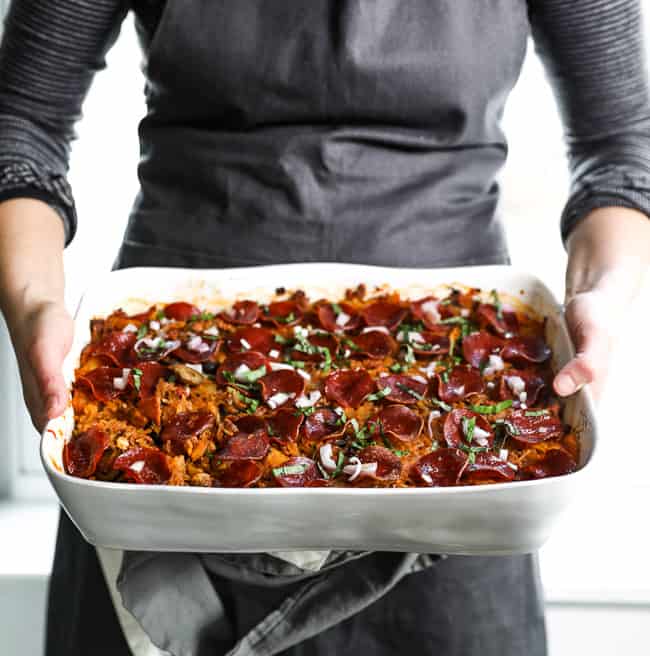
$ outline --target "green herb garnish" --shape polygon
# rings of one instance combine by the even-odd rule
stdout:
[[[158,310],[155,316],[156,320],[161,321],[161,320],[166,318],[165,314],[163,310]]]
[[[501,321],[503,318],[502,304],[496,289],[492,289],[491,292],[493,303],[496,309],[497,318]]]
[[[272,469],[274,476],[284,476],[299,475],[305,472],[309,465],[305,463],[301,463],[299,464],[287,465],[278,467]]]
[[[137,339],[141,339],[145,337],[147,335],[148,331],[148,325],[144,322],[139,328],[137,334]]]
[[[345,457],[343,452],[341,449],[338,454],[337,463],[336,469],[335,469],[330,477],[335,478],[342,472]]]
[[[132,371],[133,374],[134,386],[137,391],[139,391],[141,386],[141,379],[143,374],[142,370],[138,369],[139,368],[134,368]]]
[[[390,395],[392,391],[390,387],[386,387],[381,390],[375,393],[369,394],[366,398],[366,400],[371,401],[378,401]]]
[[[399,389],[413,397],[418,400],[422,400],[423,396],[414,390],[410,388],[406,385],[402,383],[397,382],[396,384]]]
[[[452,406],[451,406],[444,402],[438,399],[432,398],[432,402],[443,410],[447,412],[449,412],[452,410]]]
[[[532,411],[526,411],[525,414],[526,417],[533,417],[544,416],[549,414],[548,410],[542,409],[544,410]]]
[[[265,365],[261,365],[258,369],[252,370],[242,373],[242,376],[247,383],[252,383],[256,381],[260,378],[266,375],[267,371]]]
[[[464,416],[462,419],[462,428],[468,444],[471,444],[474,436],[474,432],[476,425],[476,419],[473,417],[469,418]]]
[[[275,342],[276,342],[283,345],[288,344],[291,340],[288,339],[279,334],[275,334],[274,337]]]
[[[511,400],[506,400],[494,405],[475,405],[469,404],[470,409],[475,412],[481,414],[498,414],[511,407],[514,401]]]
[[[389,367],[390,371],[394,373],[401,373],[407,371],[409,367],[405,364],[400,363],[396,362]]]
[[[333,311],[336,317],[337,316],[338,317],[343,311],[340,305],[336,303],[332,303],[331,306]]]

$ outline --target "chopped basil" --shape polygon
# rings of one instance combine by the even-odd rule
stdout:
[[[470,446],[474,437],[474,432],[476,425],[476,419],[473,417],[469,418],[464,416],[462,419],[462,426],[463,432],[468,443]]]
[[[352,340],[346,337],[345,337],[341,340],[343,344],[345,344],[350,350],[355,351],[361,351],[360,347],[355,344]]]
[[[145,337],[148,331],[148,325],[144,322],[139,328],[137,334],[137,339],[141,339]]]
[[[378,401],[384,398],[389,395],[392,391],[390,387],[384,387],[383,389],[375,393],[369,394],[366,398],[366,400],[371,401]]]
[[[408,387],[408,386],[398,382],[396,384],[399,389],[413,397],[418,400],[422,400],[424,397],[420,394],[414,390]]]
[[[533,417],[544,416],[549,414],[548,410],[542,409],[544,410],[532,411],[526,411],[525,414],[526,417]]]
[[[304,369],[306,365],[304,361],[289,359],[285,362],[295,368],[302,369]]]
[[[223,378],[229,383],[235,383],[235,381],[233,373],[229,371],[223,371],[222,374]]]
[[[283,345],[287,344],[291,341],[279,334],[275,334],[274,337],[275,342],[276,342]]]
[[[416,361],[413,349],[411,345],[409,344],[405,344],[404,347],[406,349],[406,353],[404,355],[403,359],[405,363],[412,364]]]
[[[447,412],[449,412],[452,410],[452,406],[449,405],[442,401],[438,399],[432,398],[432,402],[443,410]]]
[[[390,371],[394,373],[401,373],[408,370],[409,367],[405,364],[400,363],[396,362],[389,367]]]
[[[266,375],[267,371],[264,364],[257,369],[245,372],[241,375],[247,383],[252,383],[256,381],[260,378]]]
[[[297,408],[296,407],[296,411],[293,416],[297,416],[297,417],[301,415],[305,416],[309,416],[314,413],[316,408],[313,406],[307,406],[309,407]]]
[[[452,298],[448,297],[444,299],[442,299],[439,303],[439,305],[448,305],[452,303]]]
[[[409,455],[410,452],[407,450],[403,450],[391,449],[398,457],[402,457],[408,455]]]
[[[336,303],[332,303],[331,305],[332,309],[337,317],[343,312],[341,307],[340,305]]]
[[[510,435],[515,436],[520,434],[520,432],[511,422],[505,421],[504,424],[507,430]]]
[[[172,384],[176,382],[176,376],[172,374],[167,378],[167,382]]]
[[[453,316],[448,318],[440,320],[440,324],[469,324],[471,323],[468,318],[460,316]]]
[[[493,301],[493,303],[496,309],[497,317],[500,321],[503,317],[502,304],[496,289],[491,290],[491,294]]]
[[[458,447],[468,454],[468,461],[471,465],[475,463],[476,455],[477,453],[486,452],[488,451],[487,447],[474,447],[462,444]]]
[[[272,428],[271,424],[267,422],[266,425],[266,431],[268,434],[268,435],[272,437],[277,435],[276,431]]]
[[[139,391],[141,386],[141,380],[143,373],[140,369],[136,368],[132,370],[134,382],[134,386],[137,391]]]
[[[216,316],[212,313],[203,311],[199,314],[193,315],[189,318],[188,322],[205,321],[212,321]]]
[[[201,336],[203,340],[210,341],[215,341],[219,339],[219,337],[215,335],[207,334],[202,334]]]
[[[306,463],[299,463],[301,464],[287,465],[274,468],[272,469],[274,476],[284,476],[299,475],[305,472],[309,465]]]
[[[443,383],[447,384],[449,381],[449,375],[447,371],[445,370],[443,371],[442,371],[440,375],[442,380],[443,380]]]
[[[258,409],[259,405],[259,401],[255,399],[251,399],[247,397],[244,396],[244,402],[247,406],[246,410],[248,414],[252,414]]]
[[[514,401],[511,400],[506,400],[494,405],[475,405],[469,404],[470,409],[475,412],[481,414],[498,414],[511,407]]]
[[[287,315],[283,317],[274,317],[275,320],[280,323],[284,323],[287,324],[292,322],[296,320],[296,317],[293,311]]]
[[[166,318],[165,315],[164,310],[158,310],[155,316],[156,320],[161,321],[161,320]]]
[[[338,454],[337,464],[336,468],[330,477],[335,478],[342,472],[345,457],[343,452],[341,449]]]

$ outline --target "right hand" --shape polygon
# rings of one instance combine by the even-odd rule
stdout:
[[[6,316],[20,371],[24,398],[34,426],[39,432],[43,430],[47,421],[62,414],[67,406],[68,394],[62,372],[62,363],[72,344],[73,330],[73,322],[63,303],[46,301],[25,309],[9,308]]]

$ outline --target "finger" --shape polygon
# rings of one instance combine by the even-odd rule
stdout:
[[[48,420],[63,413],[66,405],[66,387],[62,372],[62,366],[65,355],[64,345],[58,339],[49,339],[42,337],[37,337],[32,343],[28,352],[28,357],[42,402],[43,413]]]

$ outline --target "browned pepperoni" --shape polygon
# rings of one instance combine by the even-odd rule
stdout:
[[[455,409],[448,413],[445,419],[443,431],[446,443],[450,447],[457,448],[464,444],[465,445],[469,444],[463,428],[463,419],[469,420],[473,418],[475,421],[475,427],[487,433],[487,436],[474,436],[471,443],[474,446],[492,446],[494,441],[494,432],[489,422],[482,416],[466,409]]]
[[[245,351],[240,353],[229,355],[220,366],[216,375],[216,383],[223,385],[229,383],[224,374],[233,374],[238,370],[241,365],[247,366],[252,372],[262,367],[266,367],[267,372],[271,370],[267,358],[260,353],[253,351]]]
[[[243,300],[235,303],[230,309],[222,311],[219,315],[221,319],[232,324],[247,325],[252,325],[258,320],[260,312],[260,307],[256,302],[248,300]]]
[[[206,411],[197,411],[199,412],[179,413],[165,426],[160,435],[162,441],[171,443],[173,452],[182,452],[183,443],[187,440],[197,437],[204,431],[210,428],[214,425],[215,419],[211,413]]]
[[[294,457],[285,462],[282,466],[274,468],[272,471],[276,482],[283,487],[303,487],[317,479],[320,478],[317,467],[314,461],[308,458],[302,457]]]
[[[422,429],[423,424],[423,420],[419,415],[409,408],[403,405],[397,404],[393,404],[382,408],[376,419],[369,422],[371,425],[378,422],[384,435],[390,439],[396,439],[402,442],[409,442],[417,439]]]
[[[111,442],[105,431],[92,427],[86,431],[72,436],[70,440],[65,444],[63,451],[63,462],[66,473],[81,478],[87,478],[93,475],[104,452]]]
[[[398,345],[394,338],[382,332],[376,331],[371,331],[352,338],[350,339],[357,348],[351,351],[350,357],[367,357],[377,359],[383,359],[390,356],[396,352]]]
[[[259,379],[259,383],[261,390],[261,395],[264,401],[268,401],[273,396],[280,393],[286,394],[291,396],[285,402],[279,405],[292,402],[297,398],[302,395],[305,387],[305,379],[293,370],[279,370],[274,371]]]
[[[295,442],[298,436],[304,417],[303,413],[298,413],[291,409],[283,409],[278,410],[273,414],[266,418],[267,426],[267,431],[273,441],[280,442]]]
[[[294,325],[300,321],[304,313],[303,308],[305,303],[301,303],[291,300],[272,302],[268,307],[268,312],[261,315],[260,318],[263,321],[269,322],[278,327]]]
[[[158,485],[167,483],[172,475],[166,455],[157,449],[138,447],[120,454],[113,463],[113,468],[123,472],[124,476],[131,481],[138,484],[143,484]]]
[[[564,475],[574,472],[577,468],[577,464],[575,460],[566,450],[559,448],[554,448],[547,451],[538,459],[534,462],[527,465],[520,470],[518,478],[522,480],[536,479]]]
[[[266,431],[266,419],[257,415],[243,415],[235,420],[234,422],[240,432],[249,434],[261,430]]]
[[[328,438],[332,438],[341,435],[345,429],[345,425],[340,416],[333,410],[329,408],[320,408],[315,411],[305,419],[302,429],[302,433],[305,439],[319,441]]]
[[[250,487],[259,481],[262,476],[264,469],[260,463],[250,460],[240,460],[231,462],[228,468],[221,472],[218,480],[220,485],[227,488],[241,488]]]
[[[408,310],[397,303],[386,301],[376,301],[364,309],[361,313],[365,323],[369,326],[383,326],[387,328],[391,331],[395,330],[407,315]]]
[[[398,479],[400,475],[402,465],[399,457],[387,448],[379,446],[370,446],[361,450],[358,455],[359,460],[363,463],[377,463],[377,469],[374,478],[384,481],[393,481]]]
[[[514,312],[502,311],[501,316],[493,305],[489,304],[480,304],[476,311],[476,315],[480,322],[484,325],[490,326],[497,334],[504,336],[507,334],[512,335],[516,334],[519,329],[519,325],[517,317]]]
[[[460,450],[449,448],[443,448],[423,456],[411,467],[410,474],[411,479],[417,486],[440,487],[454,486],[461,471],[466,461],[466,457]]]
[[[212,359],[214,355],[217,351],[221,343],[219,340],[202,340],[202,343],[206,345],[200,351],[188,349],[186,345],[178,348],[171,353],[182,361],[194,364],[202,363]]]
[[[270,444],[268,435],[263,431],[257,431],[250,434],[240,433],[230,438],[222,450],[221,449],[215,456],[222,460],[260,460],[264,458],[269,450]]]
[[[121,368],[107,367],[99,367],[77,377],[77,383],[86,386],[97,400],[107,402],[117,397],[127,390],[122,390],[116,389],[113,382],[115,378],[122,378],[123,371]],[[129,377],[129,384],[132,380],[131,374]]]
[[[437,374],[438,384],[438,395],[441,400],[447,403],[453,403],[464,399],[471,395],[483,392],[484,388],[484,384],[481,375],[477,370],[467,366],[460,365],[455,367],[448,375],[448,380],[445,382],[441,374]]]
[[[267,328],[253,327],[246,327],[239,330],[228,338],[226,343],[229,350],[233,353],[237,353],[250,350],[258,352],[264,355],[268,355],[270,351],[278,349],[278,344],[275,340],[273,332]],[[242,344],[242,338],[245,342]]]
[[[340,308],[344,314],[350,318],[342,325],[337,324],[337,315],[331,303],[327,302],[318,303],[316,309],[318,318],[321,325],[325,330],[332,332],[342,331],[345,332],[356,330],[361,324],[361,317],[351,304],[343,303],[340,304]]]
[[[428,296],[411,303],[411,313],[415,319],[422,321],[426,327],[432,330],[436,328],[440,319],[438,306],[439,300],[432,296]],[[431,310],[431,304],[433,305]]]
[[[487,361],[490,354],[495,354],[499,352],[503,345],[503,340],[485,331],[480,331],[469,335],[463,339],[462,344],[463,355],[466,361],[472,366],[477,368]]]
[[[411,376],[400,374],[384,376],[376,378],[376,386],[379,391],[390,389],[390,393],[385,398],[389,401],[397,403],[415,404],[425,396],[428,387],[428,383],[417,380]]]
[[[98,342],[92,343],[85,347],[80,359],[82,365],[91,357],[96,357],[108,364],[112,364],[119,367],[127,367],[133,362],[132,349],[137,339],[137,335],[132,332],[111,331]]]
[[[514,442],[523,447],[545,441],[551,439],[560,439],[564,434],[564,429],[562,421],[556,416],[550,412],[544,412],[544,414],[538,414],[538,411],[526,410],[515,410],[506,418],[506,427],[511,438]]]
[[[186,321],[201,314],[201,310],[192,304],[185,302],[177,302],[166,305],[164,308],[164,313],[167,318],[179,321]]]
[[[338,347],[338,342],[335,336],[325,333],[315,333],[308,336],[306,340],[310,345],[319,348],[313,353],[308,353],[295,349],[291,350],[291,356],[292,360],[319,362],[326,359],[326,355],[324,351],[319,349],[328,349],[330,356],[330,360],[335,358]]]
[[[487,452],[480,452],[475,454],[475,459],[473,463],[469,462],[467,466],[463,471],[462,480],[475,483],[484,482],[504,482],[514,480],[516,473],[514,469],[509,466],[507,462],[501,459],[494,454]]]
[[[161,420],[161,413],[160,398],[155,394],[158,381],[169,373],[169,369],[161,364],[153,362],[146,362],[139,365],[139,368],[142,373],[140,377],[140,387],[138,392],[139,396],[137,407],[144,416],[159,424]]]
[[[359,406],[369,394],[373,392],[374,386],[372,379],[366,370],[362,369],[352,370],[345,370],[341,369],[334,372],[327,377],[325,381],[324,389],[326,397],[331,401],[345,408],[355,408]]]
[[[551,351],[544,339],[538,336],[521,336],[506,341],[501,353],[502,358],[518,366],[525,366],[530,363],[542,363],[549,359],[551,355]]]
[[[450,330],[447,326],[439,326],[435,330],[419,332],[423,341],[415,340],[411,340],[410,343],[415,354],[434,358],[439,355],[448,354],[450,346],[449,334]]]
[[[535,405],[540,392],[545,386],[545,381],[543,377],[535,371],[527,370],[510,369],[502,373],[499,385],[499,397],[502,399],[518,399],[519,397],[513,393],[507,382],[508,378],[519,377],[524,382],[526,395],[526,404],[530,406]]]

